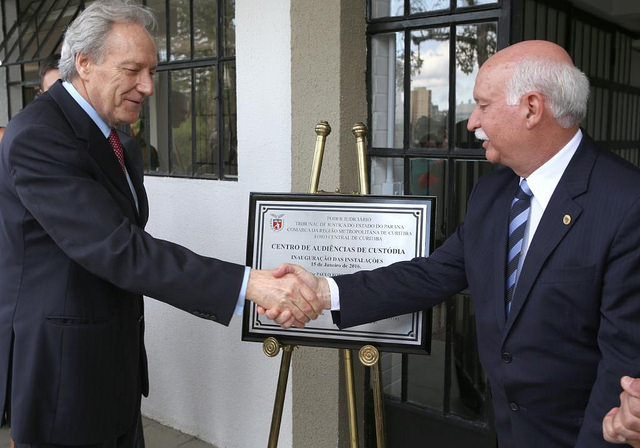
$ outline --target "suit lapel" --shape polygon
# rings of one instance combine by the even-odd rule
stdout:
[[[101,168],[107,175],[109,179],[119,192],[126,196],[135,209],[135,205],[132,194],[124,173],[111,146],[108,141],[96,126],[96,132],[91,132],[87,149],[89,153],[98,163]]]
[[[504,335],[506,337],[530,296],[532,288],[548,258],[579,219],[583,208],[573,199],[587,191],[589,179],[597,154],[589,140],[585,135],[573,158],[567,167],[546,208],[533,238],[522,267],[514,295],[510,312],[506,324]],[[571,217],[567,221],[566,216]]]
[[[87,151],[103,172],[111,185],[124,200],[118,202],[124,206],[127,202],[129,207],[124,207],[127,215],[137,220],[138,216],[131,190],[124,174],[110,144],[93,121],[71,96],[62,85],[59,80],[47,92],[57,103],[76,134],[77,139],[85,142]]]
[[[143,183],[144,176],[141,152],[136,142],[128,136],[120,136],[124,147],[124,152],[125,162],[138,199],[138,217],[140,226],[144,227],[148,219],[148,202]]]

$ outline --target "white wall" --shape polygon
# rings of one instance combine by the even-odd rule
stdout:
[[[153,236],[177,242],[205,255],[243,264],[245,260],[249,191],[289,192],[291,183],[290,2],[286,0],[268,1],[236,0],[236,25],[239,182],[227,182],[149,177],[145,180],[150,202],[151,216],[147,229]],[[151,299],[146,299],[146,339],[150,370],[150,398],[143,400],[143,414],[223,448],[253,448],[267,445],[280,358],[266,358],[259,343],[241,341],[241,318],[235,316],[229,328],[193,316]],[[291,395],[288,389],[280,435],[280,447],[292,446]]]

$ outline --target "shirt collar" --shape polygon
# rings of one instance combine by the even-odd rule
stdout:
[[[98,127],[105,137],[107,139],[111,131],[110,126],[102,119],[94,108],[77,90],[70,81],[63,81],[63,86],[83,110],[89,115],[92,120]]]
[[[537,169],[527,177],[527,183],[536,199],[542,204],[543,209],[546,207],[565,170],[576,151],[582,138],[582,133],[579,128],[571,140],[557,153],[549,160]]]

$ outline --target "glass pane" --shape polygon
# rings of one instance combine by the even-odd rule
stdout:
[[[453,211],[456,222],[456,225],[462,222],[466,213],[467,201],[472,190],[475,185],[480,178],[498,168],[500,165],[494,165],[487,161],[469,160],[455,160],[455,184],[454,188],[455,194],[455,207]]]
[[[22,65],[23,71],[23,82],[31,84],[29,85],[23,85],[22,94],[23,92],[23,104],[27,104],[34,100],[38,96],[39,92],[39,66],[37,62],[30,62]]]
[[[11,115],[13,116],[21,110],[25,104],[23,100],[23,90],[21,85],[22,73],[20,65],[13,65],[8,67],[8,80],[15,82],[8,86],[9,92],[9,100]]]
[[[582,66],[581,68],[587,76],[591,75],[590,69],[591,65],[591,43],[593,27],[587,24],[584,24],[584,39],[582,49]]]
[[[411,36],[411,64],[410,147],[431,148],[446,148],[448,144],[447,122],[449,86],[449,27],[412,31]]]
[[[218,121],[218,95],[217,71],[216,67],[208,67],[194,70],[197,95],[195,96],[196,130],[196,173],[201,176],[212,177],[218,177],[218,160],[217,151],[219,144]]]
[[[399,399],[401,398],[402,382],[402,355],[398,353],[381,352],[380,357],[381,376],[384,394]]]
[[[536,39],[546,39],[546,28],[547,24],[546,20],[547,12],[547,6],[541,3],[537,3],[536,6],[536,18],[535,16],[536,29],[535,33]]]
[[[535,20],[524,20],[524,27],[523,36],[524,40],[530,40],[535,38]],[[536,11],[536,3],[532,0],[526,0],[524,6],[524,17],[535,17]]]
[[[609,110],[609,91],[605,89],[600,89],[602,94],[603,100],[601,108],[601,111],[604,113]],[[602,137],[601,138],[603,141],[607,138],[608,120],[604,118],[600,120],[601,128],[600,132]],[[640,112],[636,117],[640,123]],[[640,141],[640,134],[636,140]]]
[[[171,87],[169,101],[169,118],[171,125],[171,174],[191,176],[194,172],[192,149],[192,126],[190,100],[191,100],[191,70],[178,70],[171,72]]]
[[[573,57],[574,63],[577,67],[582,69],[582,51],[583,33],[582,35],[583,27],[582,22],[578,21],[575,21],[573,26],[574,30],[573,43],[574,45],[572,57]]]
[[[457,7],[469,7],[488,4],[493,4],[497,3],[497,0],[457,0]]]
[[[167,58],[166,21],[166,15],[165,0],[147,0],[147,5],[155,14],[157,21],[157,29],[155,35],[158,53],[158,62],[166,62]]]
[[[371,17],[374,18],[386,17],[395,16],[400,16],[404,15],[404,0],[371,0]]]
[[[223,173],[225,177],[237,178],[237,118],[236,95],[236,70],[235,63],[226,63],[224,67],[223,92],[223,131],[223,147],[222,151]]]
[[[438,10],[449,9],[450,4],[450,0],[410,0],[410,14],[415,14],[425,12],[436,11]]]
[[[402,158],[371,157],[371,177],[370,181],[371,187],[371,194],[378,195],[400,195],[404,194],[404,162]]]
[[[497,25],[494,21],[490,23],[456,26],[456,81],[455,86],[456,92],[455,129],[455,148],[474,148],[481,149],[481,141],[477,140],[472,132],[467,131],[468,120],[475,106],[473,95],[473,90],[479,67],[492,55],[496,52],[497,38]]]
[[[157,163],[156,172],[165,174],[169,174],[169,135],[168,131],[169,127],[169,72],[166,71],[156,72],[154,79],[154,88],[155,94],[147,99],[149,116],[148,118],[149,130],[140,129],[140,137],[135,136],[139,144],[143,135],[148,135],[147,144],[151,153],[155,152],[157,156]],[[153,154],[148,157],[153,159]]]
[[[476,326],[475,314],[471,297],[467,295],[457,295],[453,298],[454,306],[452,331],[453,337],[452,341],[453,367],[450,395],[450,405],[451,413],[472,420],[487,420],[490,403],[488,396],[488,384],[480,363],[477,351]]]
[[[546,40],[553,42],[557,42],[557,26],[558,10],[552,8],[548,8],[547,15],[547,21]]]
[[[565,47],[566,35],[566,28],[568,24],[567,21],[567,17],[566,13],[562,11],[558,11],[557,41],[555,42],[559,45]]]
[[[372,146],[378,148],[392,148],[403,149],[403,130],[404,122],[403,118],[404,92],[403,76],[404,72],[404,33],[383,34],[372,36],[371,43],[372,59],[370,76],[372,88]]]
[[[447,161],[442,159],[413,158],[409,160],[410,170],[410,194],[415,195],[425,195],[437,197],[438,205],[436,209],[435,238],[435,247],[439,246],[445,240],[444,209],[445,189],[446,183]]]
[[[216,57],[217,31],[217,2],[210,0],[194,0],[193,4],[194,12],[194,58]]]
[[[191,25],[189,5],[189,0],[170,0],[170,60],[178,60],[189,59],[191,56]]]
[[[223,22],[224,26],[223,43],[224,48],[223,51],[225,56],[235,56],[235,0],[225,0]]]
[[[407,402],[413,403],[443,412],[446,351],[446,304],[442,303],[433,308],[432,321],[433,325],[431,347],[431,352],[429,356],[419,355],[408,355],[407,366]]]
[[[148,145],[149,137],[148,133],[149,123],[148,117],[149,115],[149,106],[147,103],[142,109],[138,120],[130,125],[130,135],[134,138],[141,150],[143,163],[143,166],[145,173],[153,173],[158,171],[159,166],[157,149],[149,144]]]

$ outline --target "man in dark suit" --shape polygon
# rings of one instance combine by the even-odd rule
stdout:
[[[325,308],[335,310],[338,326],[347,327],[427,308],[468,287],[475,303],[479,355],[491,387],[500,448],[581,448],[609,446],[603,437],[603,416],[618,403],[622,375],[640,375],[640,170],[609,152],[601,150],[578,127],[586,112],[589,83],[560,46],[542,40],[517,43],[495,54],[479,70],[474,91],[476,105],[467,127],[483,140],[487,160],[507,166],[480,179],[470,196],[465,222],[428,258],[420,258],[371,271],[319,280],[297,267],[284,265],[278,273],[295,272],[311,285],[325,301]],[[267,316],[286,326],[289,313],[267,312]]]
[[[79,446],[101,448],[144,446],[140,422],[140,398],[148,392],[147,366],[143,340],[144,324],[142,295],[148,295],[198,316],[227,325],[246,297],[265,307],[294,312],[301,324],[316,317],[321,305],[314,292],[292,275],[284,281],[272,277],[271,273],[202,256],[170,242],[155,239],[143,230],[148,214],[140,151],[132,139],[114,131],[116,126],[136,121],[145,98],[153,93],[153,77],[156,67],[156,48],[149,32],[155,20],[148,10],[130,1],[93,2],[70,26],[65,35],[59,67],[63,78],[11,120],[0,148],[0,409],[3,422],[7,416],[17,448]]]

